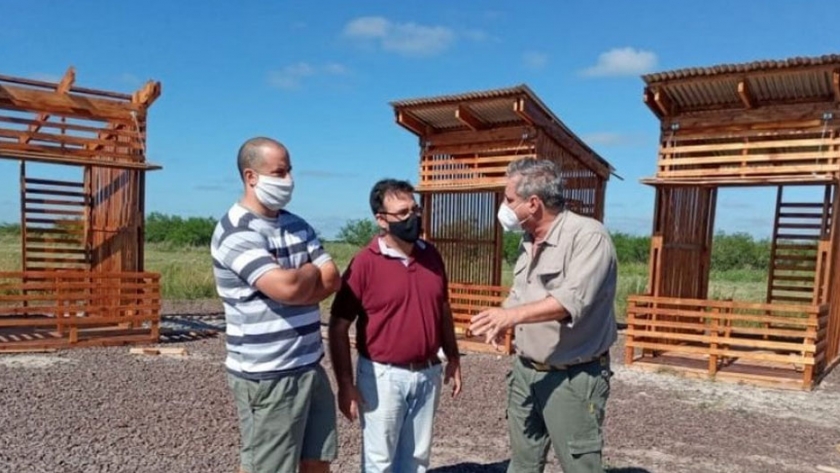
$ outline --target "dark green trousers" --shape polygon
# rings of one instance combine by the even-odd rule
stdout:
[[[544,471],[549,446],[553,446],[554,450],[565,473],[603,473],[602,458],[603,439],[602,428],[607,400],[609,396],[611,375],[609,359],[605,358],[559,371],[538,371],[526,365],[521,358],[516,357],[508,377],[508,397],[507,416],[512,454],[507,473],[540,473]]]

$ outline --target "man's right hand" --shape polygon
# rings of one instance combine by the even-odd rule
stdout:
[[[338,392],[338,401],[339,409],[346,418],[352,422],[358,418],[359,414],[359,410],[364,404],[361,394],[355,385],[351,383],[340,386]]]

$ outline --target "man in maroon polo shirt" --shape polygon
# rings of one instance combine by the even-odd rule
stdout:
[[[448,302],[448,284],[443,260],[433,245],[421,239],[421,211],[414,199],[414,188],[407,182],[385,178],[375,184],[370,195],[370,206],[382,232],[356,254],[343,275],[343,284],[332,305],[329,332],[330,355],[338,383],[339,410],[352,422],[359,416],[363,434],[362,470],[366,472],[425,472],[429,463],[434,416],[438,405],[442,377],[444,383],[452,382],[452,395],[457,396],[461,390],[461,374],[453,321]],[[354,385],[348,329],[355,320],[358,358]],[[445,370],[438,355],[442,347],[447,360]]]

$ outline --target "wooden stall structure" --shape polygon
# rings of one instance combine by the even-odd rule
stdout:
[[[0,351],[22,351],[49,348],[158,341],[160,306],[159,274],[145,272],[143,260],[145,171],[161,168],[145,161],[147,109],[161,93],[160,83],[150,81],[132,95],[75,86],[75,70],[71,67],[58,83],[0,75],[0,157],[20,162],[21,261],[19,268],[0,268]],[[4,174],[5,185],[13,184],[13,177]]]
[[[613,169],[609,164],[561,122],[526,85],[516,87],[391,102],[397,123],[419,137],[420,150],[418,191],[422,197],[425,238],[435,244],[445,258],[450,282],[450,297],[461,346],[472,350],[486,350],[489,346],[475,339],[468,331],[470,317],[481,310],[499,305],[507,295],[508,287],[503,281],[503,231],[495,216],[503,198],[505,171],[510,162],[529,156],[553,159],[563,167],[568,208],[583,214],[603,220],[606,183]],[[509,332],[504,343],[506,352],[511,354],[513,334]]]
[[[662,122],[656,176],[642,181],[656,190],[648,293],[628,297],[626,363],[661,369],[666,366],[693,375],[799,389],[810,389],[837,362],[840,334],[840,243],[838,183],[840,172],[840,55],[686,69],[645,75],[644,101]],[[733,186],[770,186],[776,189],[775,214],[766,301],[758,302],[709,299],[710,260],[718,189]]]

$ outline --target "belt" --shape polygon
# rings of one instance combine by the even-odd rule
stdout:
[[[586,365],[598,361],[601,366],[607,366],[609,363],[609,351],[590,359],[574,363],[559,365],[555,365],[537,362],[528,358],[521,356],[519,357],[523,365],[537,371],[545,372],[554,371],[564,371],[574,367]]]
[[[397,363],[381,363],[389,366],[404,369],[411,371],[421,371],[432,367],[438,365],[442,363],[441,359],[436,356],[428,360],[421,362]]]

